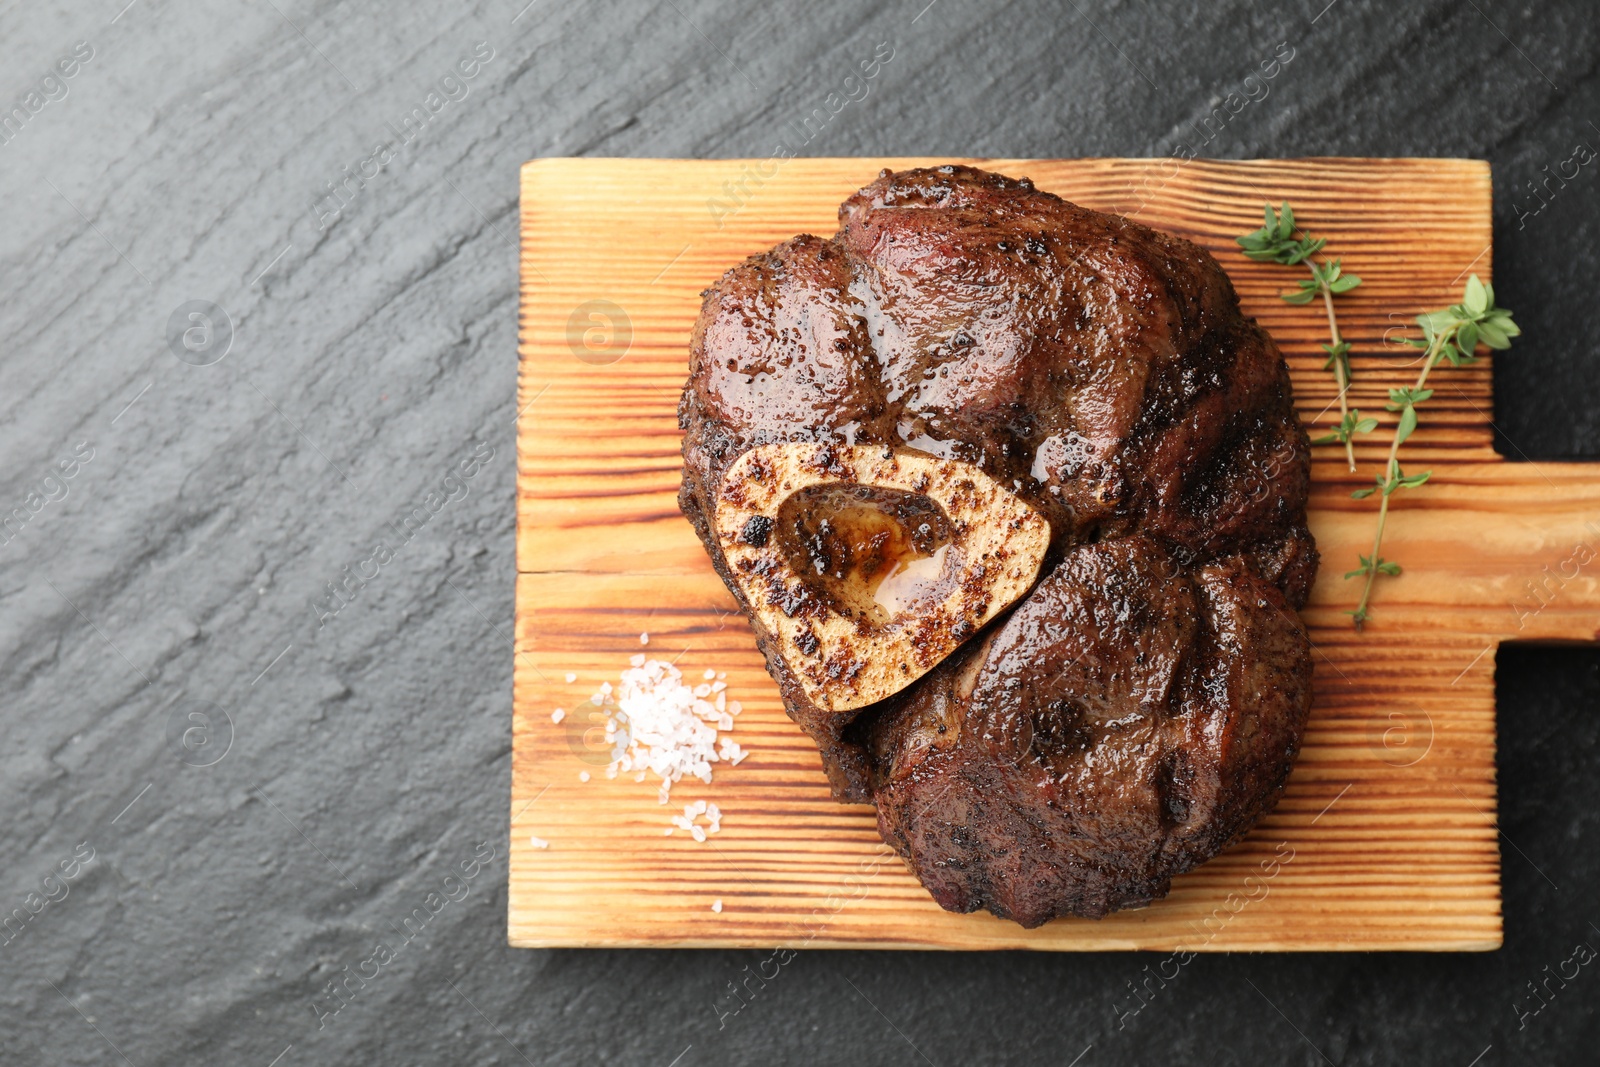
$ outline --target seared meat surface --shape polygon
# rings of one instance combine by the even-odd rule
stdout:
[[[985,641],[950,658],[894,709],[869,721],[873,787],[881,835],[905,856],[941,906],[961,912],[983,907],[1030,928],[1059,915],[1098,916],[1166,894],[1171,877],[1213,856],[1275,800],[1293,763],[1310,698],[1309,644],[1280,592],[1237,557],[1184,570],[1154,540],[1139,535],[1077,547]]]
[[[1310,650],[1299,618],[1318,560],[1305,520],[1310,448],[1293,408],[1288,371],[1271,338],[1241,314],[1229,279],[1205,250],[1126,219],[1082,209],[1020,181],[961,166],[883,174],[840,206],[840,230],[830,240],[803,234],[735,267],[705,293],[680,410],[685,465],[680,503],[742,607],[712,520],[723,475],[749,449],[781,442],[884,445],[972,463],[1043,515],[1051,546],[1035,589],[903,692],[850,714],[827,713],[807,699],[770,632],[757,623],[757,637],[791,716],[817,741],[837,798],[878,804],[880,828],[946,908],[991,910],[1030,926],[1061,914],[1096,915],[1161,896],[1172,876],[1210,857],[1272,805],[1293,762],[1310,697]]]

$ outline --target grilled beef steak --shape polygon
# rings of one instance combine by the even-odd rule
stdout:
[[[1161,896],[1173,875],[1208,859],[1272,806],[1295,757],[1310,698],[1310,648],[1297,615],[1314,577],[1318,555],[1304,520],[1310,456],[1283,360],[1268,335],[1242,316],[1228,278],[1205,250],[1120,217],[1085,210],[1019,181],[961,166],[883,174],[840,206],[841,230],[829,240],[803,234],[735,267],[705,293],[680,410],[685,464],[680,504],[751,622],[790,715],[818,743],[836,798],[877,803],[881,831],[947,909],[986,908],[1030,926],[1062,914],[1096,915]],[[977,468],[1048,522],[1048,546],[1033,590],[889,697],[841,712],[809,697],[797,671],[807,651],[765,624],[743,590],[761,584],[736,580],[715,519],[726,475],[741,456],[764,445],[797,448],[818,471],[844,446],[881,447],[885,463],[910,453]],[[878,540],[852,542],[811,507],[787,503],[755,532],[872,557],[878,581],[899,573],[871,545],[916,543],[917,529],[868,522]],[[786,612],[827,597],[828,565],[739,550],[740,566],[791,569],[765,579]],[[874,627],[911,625],[862,613],[856,625],[869,648]],[[933,524],[959,534],[978,517],[952,512]],[[838,475],[854,501],[888,493]],[[826,499],[815,483],[794,501]],[[829,679],[807,665],[812,692]]]

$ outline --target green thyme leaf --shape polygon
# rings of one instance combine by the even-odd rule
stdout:
[[[1389,390],[1391,405],[1387,406],[1388,410],[1399,411],[1402,406],[1419,404],[1431,398],[1434,390],[1424,388],[1420,389],[1414,388],[1393,388]]]
[[[1398,443],[1403,444],[1417,428],[1417,416],[1415,407],[1410,404],[1406,404],[1401,412],[1395,436]]]
[[[1466,284],[1463,303],[1467,311],[1474,317],[1482,314],[1491,304],[1487,288],[1477,275],[1473,273]]]
[[[1477,325],[1478,339],[1492,349],[1502,350],[1510,348],[1510,341],[1508,336],[1495,322],[1485,321]]]

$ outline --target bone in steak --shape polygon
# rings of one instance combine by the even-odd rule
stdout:
[[[841,229],[830,240],[804,234],[740,263],[704,294],[680,410],[685,465],[679,503],[748,617],[791,717],[818,743],[836,798],[877,804],[880,830],[947,909],[987,909],[1031,927],[1061,914],[1097,916],[1164,895],[1172,877],[1211,857],[1273,806],[1294,761],[1310,700],[1310,645],[1297,614],[1314,579],[1318,555],[1305,521],[1310,456],[1283,360],[1268,334],[1242,316],[1229,279],[1204,249],[1123,218],[1084,209],[1012,179],[962,166],[885,173],[840,206]],[[879,702],[834,712],[808,697],[794,666],[804,654],[763,622],[732,572],[715,522],[725,475],[753,448],[880,446],[886,461],[913,452],[974,466],[1048,522],[1048,545],[1037,585],[930,669]],[[799,543],[821,545],[815,569],[791,552],[790,594],[839,597],[822,588],[838,558],[873,554],[836,531],[816,485],[774,514]],[[860,614],[859,634],[898,623]],[[938,518],[957,537],[975,515]],[[897,566],[872,555],[874,582]]]

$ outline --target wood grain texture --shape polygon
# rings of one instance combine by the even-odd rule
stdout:
[[[1359,590],[1340,576],[1370,544],[1374,508],[1347,495],[1373,478],[1392,417],[1381,411],[1388,389],[1415,378],[1414,353],[1383,344],[1418,311],[1451,302],[1468,270],[1491,273],[1489,167],[1459,160],[1172,161],[1168,160],[978,161],[1086,206],[1126,213],[1210,248],[1231,274],[1245,309],[1272,332],[1289,359],[1301,414],[1314,428],[1333,422],[1334,383],[1322,367],[1323,320],[1276,298],[1296,275],[1239,256],[1232,237],[1259,224],[1261,202],[1286,200],[1365,283],[1340,302],[1341,329],[1355,346],[1353,404],[1387,424],[1358,449],[1361,471],[1349,476],[1332,450],[1316,450],[1311,520],[1325,563],[1305,615],[1316,647],[1315,701],[1302,756],[1282,802],[1244,842],[1176,882],[1165,901],[1098,921],[1059,920],[1031,933],[989,916],[945,914],[877,838],[871,808],[832,802],[813,746],[787,719],[746,626],[675,503],[681,461],[675,411],[700,291],[740,259],[799,232],[833,233],[838,202],[885,167],[915,166],[920,160],[661,161],[545,159],[523,168],[517,598],[510,941],[523,946],[751,946],[1205,950],[1490,949],[1501,943],[1495,776],[1494,648],[1503,639],[1593,641],[1600,618],[1600,582],[1572,558],[1600,540],[1599,471],[1583,465],[1506,464],[1492,450],[1491,362],[1438,372],[1421,431],[1406,445],[1406,467],[1435,470],[1425,489],[1396,498],[1385,551],[1408,569],[1379,587],[1372,623],[1358,635],[1345,617]],[[604,758],[585,745],[580,703],[624,668],[648,631],[652,656],[677,659],[690,677],[714,667],[745,707],[732,736],[753,754],[738,767],[720,766],[712,786],[684,782],[664,809],[653,784],[603,778]],[[704,844],[662,832],[682,803],[702,796],[723,807],[723,831]]]

